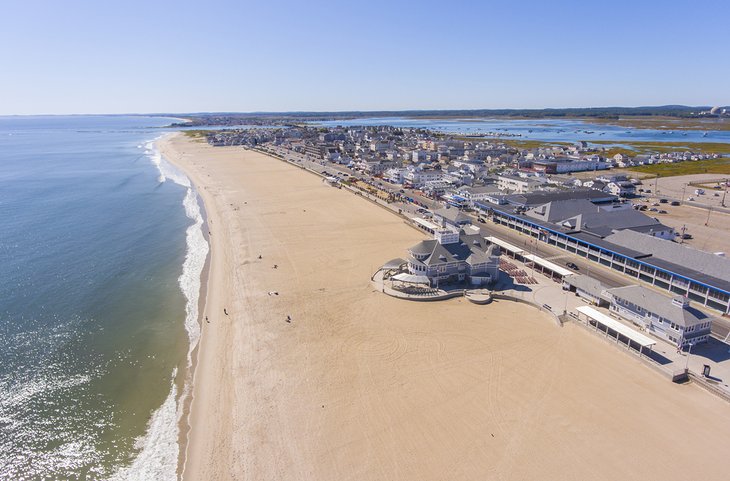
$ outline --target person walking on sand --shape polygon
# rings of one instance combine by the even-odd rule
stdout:
[[[224,313],[227,317],[228,315],[226,308],[224,308]]]
[[[291,323],[291,316],[289,315],[287,315],[286,323],[287,321],[287,323]]]

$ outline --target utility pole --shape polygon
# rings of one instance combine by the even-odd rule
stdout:
[[[685,234],[686,230],[686,224],[683,224],[682,228],[681,229],[682,234],[681,237],[680,244],[683,244]]]
[[[710,218],[711,213],[712,211],[712,207],[708,208],[708,215],[706,221],[704,225],[707,226],[708,226]]]
[[[728,183],[729,183],[728,179],[725,179],[725,187],[721,203],[722,207],[726,207],[725,202],[725,200],[728,188]]]

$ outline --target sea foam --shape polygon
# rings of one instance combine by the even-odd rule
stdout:
[[[187,189],[182,203],[187,217],[194,222],[186,229],[186,254],[182,273],[178,280],[181,289],[186,299],[185,328],[188,334],[189,344],[187,356],[187,372],[191,373],[192,363],[192,353],[200,338],[199,311],[199,296],[201,288],[201,276],[209,250],[209,246],[202,229],[204,221],[197,194],[187,176],[174,166],[165,160],[155,145],[157,138],[144,145],[146,155],[159,171],[159,182],[171,181]],[[175,384],[176,370],[172,374],[171,389],[165,401],[152,415],[149,421],[145,435],[138,439],[136,445],[139,452],[131,464],[119,470],[111,479],[116,480],[144,481],[152,479],[161,481],[177,479],[179,447],[178,441],[179,433],[178,429],[183,413],[183,406],[191,391],[187,380],[179,398]]]

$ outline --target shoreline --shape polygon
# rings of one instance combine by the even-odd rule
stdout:
[[[161,157],[183,173],[191,181],[191,186],[200,200],[201,214],[203,218],[203,234],[210,248],[201,273],[201,283],[198,301],[198,323],[200,327],[200,336],[196,345],[191,352],[191,360],[190,371],[184,377],[184,385],[180,387],[183,394],[186,387],[189,391],[181,406],[182,412],[178,420],[178,436],[179,450],[177,475],[180,480],[184,474],[187,458],[187,451],[190,441],[192,407],[195,396],[195,376],[199,362],[201,347],[206,336],[204,332],[205,319],[208,317],[206,307],[208,303],[208,294],[210,290],[212,262],[216,249],[215,245],[212,241],[210,222],[211,224],[210,212],[215,212],[209,205],[210,201],[203,195],[204,187],[172,155],[165,155],[171,152],[165,148],[166,142],[180,134],[179,132],[165,134],[155,141],[155,147],[159,152]]]
[[[208,284],[201,319],[210,315],[211,324],[202,323],[191,393],[190,429],[184,450],[183,479],[362,479],[472,479],[490,474],[503,478],[559,478],[565,463],[571,463],[575,473],[591,474],[600,466],[606,480],[626,474],[620,460],[640,450],[658,462],[636,467],[646,479],[699,475],[712,479],[719,471],[709,446],[730,441],[730,418],[721,401],[689,386],[674,386],[575,327],[558,328],[546,315],[508,301],[481,307],[457,299],[427,306],[386,298],[371,288],[369,277],[380,262],[399,255],[423,236],[383,209],[377,209],[343,189],[332,189],[287,163],[259,153],[233,148],[213,148],[176,134],[159,147],[163,157],[187,174],[203,202],[211,230]],[[682,434],[699,452],[678,451],[660,440]],[[686,468],[668,470],[658,461],[687,461]],[[653,430],[631,430],[648,422]],[[678,410],[688,413],[680,419],[670,415]],[[294,321],[283,322],[289,312]]]

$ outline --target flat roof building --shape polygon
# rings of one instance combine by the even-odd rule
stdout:
[[[730,260],[725,258],[677,244],[659,237],[645,234],[642,230],[648,228],[635,225],[623,230],[615,229],[607,235],[603,235],[607,230],[590,224],[577,229],[571,225],[563,225],[527,216],[515,207],[480,204],[480,208],[490,216],[493,222],[529,235],[537,239],[613,269],[640,281],[682,296],[724,313],[730,313]],[[658,226],[648,227],[655,230]]]

